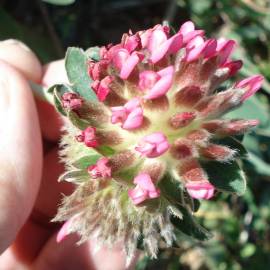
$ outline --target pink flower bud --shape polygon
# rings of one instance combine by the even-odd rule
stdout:
[[[203,30],[195,30],[195,27],[193,23],[194,22],[188,21],[181,26],[179,32],[182,36],[183,40],[183,44],[187,44],[190,41],[197,36],[203,36],[204,32]]]
[[[227,61],[227,60],[231,54],[235,46],[236,42],[233,40],[229,40],[219,39],[217,45],[217,51],[219,58],[219,64],[220,66],[224,65]]]
[[[138,98],[134,98],[128,102],[123,106],[113,107],[111,108],[112,114],[111,120],[112,124],[121,123],[121,127],[124,129],[130,130],[135,129],[141,126],[143,122],[143,110],[140,104],[140,100]]]
[[[79,109],[82,105],[83,101],[82,100],[76,93],[67,92],[63,94],[62,99],[62,104],[64,108],[71,110],[75,110]]]
[[[262,85],[264,77],[260,75],[254,75],[252,76],[242,80],[236,84],[234,88],[245,88],[246,90],[246,91],[242,97],[241,100],[244,101],[253,95],[259,90]]]
[[[139,144],[139,145],[134,149],[141,153],[141,155],[150,158],[158,157],[164,153],[168,150],[170,146],[166,137],[163,133],[159,132],[156,132],[146,136],[141,140]]]
[[[186,126],[190,124],[196,117],[196,113],[194,112],[183,112],[175,115],[170,118],[170,125],[174,128],[181,128]]]
[[[228,68],[229,70],[228,76],[234,76],[241,68],[243,64],[241,60],[236,60],[238,61],[231,61],[226,63],[221,67],[224,68]]]
[[[216,160],[222,162],[226,162],[230,160],[235,156],[236,152],[236,151],[226,146],[214,144],[209,144],[209,145],[201,150],[202,155],[207,158],[210,159]]]
[[[105,100],[110,91],[109,85],[110,85],[113,80],[113,77],[111,76],[106,76],[105,78],[100,81],[94,81],[91,86],[93,90],[94,90],[97,95],[98,98],[101,102]]]
[[[160,190],[156,188],[152,181],[151,176],[145,173],[142,173],[137,176],[136,176],[134,180],[134,184],[137,186],[133,189],[128,190],[128,194],[131,199],[136,206],[145,200],[148,199],[156,198],[160,196]]]
[[[57,234],[56,238],[56,242],[59,243],[63,241],[69,233],[69,228],[72,223],[72,219],[70,219],[66,221],[61,228]]]
[[[148,100],[151,99],[155,99],[159,97],[163,96],[168,92],[171,87],[173,82],[173,78],[174,70],[173,66],[169,66],[157,72],[151,71],[144,71],[140,73],[139,78],[139,88],[145,91],[146,89],[147,93],[144,97],[144,98]]]
[[[111,177],[111,168],[107,165],[109,161],[109,159],[105,157],[103,157],[99,159],[95,165],[92,165],[88,167],[88,172],[92,178],[96,179],[97,178],[107,178]]]
[[[187,191],[192,198],[199,199],[205,199],[207,200],[213,197],[215,189],[213,185],[208,182],[197,182],[199,183],[194,182],[190,182],[185,185]]]
[[[92,147],[94,148],[98,146],[98,142],[96,138],[96,128],[91,127],[87,127],[86,129],[79,134],[76,138],[79,142],[84,142],[87,147]]]

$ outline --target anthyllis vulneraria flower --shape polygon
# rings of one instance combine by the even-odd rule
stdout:
[[[218,191],[225,191],[241,195],[245,189],[245,177],[238,161],[247,154],[241,143],[241,135],[258,124],[258,120],[227,119],[223,116],[229,111],[239,106],[259,89],[263,80],[262,75],[255,75],[233,84],[226,91],[224,82],[236,74],[242,65],[242,61],[232,61],[230,57],[236,41],[223,39],[205,39],[203,30],[196,30],[192,22],[186,22],[181,26],[179,31],[172,36],[168,25],[158,25],[148,30],[124,34],[120,43],[100,48],[91,48],[85,52],[77,48],[69,48],[66,58],[66,68],[71,85],[56,85],[49,90],[54,96],[55,105],[65,120],[65,134],[62,139],[61,155],[67,170],[59,179],[76,184],[75,192],[64,198],[54,221],[67,221],[57,235],[60,242],[68,233],[79,232],[82,243],[93,235],[103,244],[110,246],[120,241],[124,244],[128,259],[131,259],[137,247],[144,248],[150,256],[155,257],[159,246],[168,247],[177,245],[178,231],[202,240],[210,238],[210,233],[197,223],[192,213],[198,209],[200,199],[211,199]]]

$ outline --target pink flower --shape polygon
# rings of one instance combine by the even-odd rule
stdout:
[[[102,60],[98,62],[90,62],[89,65],[88,71],[89,75],[94,81],[96,80],[100,80],[100,78],[102,74],[106,74],[106,70],[109,64],[109,61],[105,60]]]
[[[76,110],[80,108],[81,107],[83,102],[82,99],[75,93],[67,92],[63,94],[62,99],[62,104],[64,108],[72,110]]]
[[[145,200],[148,199],[156,198],[160,196],[160,190],[156,188],[152,181],[151,177],[147,174],[146,173],[142,173],[137,176],[136,176],[134,180],[134,184],[137,186],[133,189],[128,190],[128,194],[131,199],[136,206]]]
[[[110,91],[109,85],[110,85],[113,80],[113,77],[111,76],[107,76],[100,81],[97,80],[93,82],[91,86],[94,91],[97,95],[98,98],[101,102],[105,100]]]
[[[254,75],[250,77],[249,77],[238,82],[234,87],[235,88],[246,88],[246,91],[242,97],[241,100],[244,101],[256,93],[260,88],[263,82],[264,77],[260,75]]]
[[[182,36],[179,32],[171,37],[171,38],[167,39],[167,35],[163,28],[158,28],[153,31],[149,39],[147,47],[151,54],[150,59],[149,57],[150,62],[155,63],[156,63],[162,59],[165,55],[175,53],[182,47]]]
[[[199,199],[205,199],[207,200],[213,197],[215,189],[213,185],[208,182],[200,182],[198,183],[194,182],[190,182],[185,185],[187,191],[192,198]]]
[[[186,21],[180,28],[179,33],[182,35],[183,39],[183,44],[186,44],[195,37],[204,35],[204,31],[202,30],[195,30],[195,26],[194,26],[193,22],[189,21]]]
[[[95,148],[96,147],[98,146],[98,142],[96,136],[96,128],[92,127],[88,127],[84,130],[76,137],[77,141],[82,142],[84,142],[86,146]]]
[[[140,104],[140,100],[138,98],[134,98],[128,102],[123,106],[113,107],[111,109],[112,111],[112,115],[111,120],[112,124],[121,123],[121,127],[124,129],[130,130],[135,129],[141,126],[143,122],[143,110]]]
[[[132,33],[128,34],[124,34],[122,38],[122,42],[121,43],[124,49],[128,50],[128,52],[132,52],[136,49],[140,48],[141,46],[141,40],[139,34],[137,33],[133,35],[132,36]]]
[[[146,99],[154,99],[160,97],[164,95],[168,92],[172,85],[173,81],[174,70],[173,66],[169,66],[157,72],[148,70],[146,71],[141,72],[139,76],[139,82],[138,84],[140,89],[144,91],[145,91],[146,89],[147,93],[144,97]]]
[[[135,52],[130,53],[127,49],[117,47],[113,47],[111,52],[112,56],[112,60],[116,68],[119,69],[120,73],[119,77],[124,80],[128,78],[138,63],[142,60],[144,56],[140,53],[135,51]]]
[[[141,155],[150,158],[158,157],[164,153],[168,150],[170,146],[166,137],[163,133],[159,132],[156,132],[146,136],[141,140],[139,144],[139,145],[134,149],[141,153]]]
[[[88,171],[92,178],[96,179],[97,178],[106,178],[111,177],[111,168],[107,165],[109,161],[109,159],[105,157],[103,157],[99,159],[95,165],[92,165],[88,167]]]

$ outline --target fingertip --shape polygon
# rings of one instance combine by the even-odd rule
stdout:
[[[41,81],[42,73],[42,68],[41,64],[36,55],[32,52],[30,48],[20,41],[13,39],[8,39],[0,42],[0,59],[6,62],[12,66],[20,72],[26,78],[31,81],[38,83]]]
[[[53,61],[53,62],[46,64],[43,68],[43,72],[42,85],[49,87],[50,86],[54,84],[68,83],[68,80],[65,68],[64,60],[63,59],[61,60]]]

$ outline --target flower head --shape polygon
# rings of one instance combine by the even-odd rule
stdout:
[[[133,33],[124,34],[119,44],[102,47],[99,52],[99,58],[90,59],[88,54],[83,54],[82,59],[88,59],[85,81],[93,80],[92,84],[84,86],[80,94],[69,93],[62,96],[62,109],[67,117],[66,132],[62,140],[63,149],[61,153],[68,169],[60,178],[75,183],[77,187],[73,194],[65,198],[55,220],[68,220],[78,213],[80,217],[62,228],[59,239],[63,237],[68,226],[68,231],[78,231],[82,237],[82,242],[88,239],[93,232],[101,242],[109,245],[122,240],[130,259],[135,252],[138,239],[143,236],[143,244],[152,257],[156,256],[158,245],[161,239],[170,247],[176,238],[175,227],[192,236],[197,236],[198,228],[191,212],[194,205],[193,200],[210,199],[218,192],[226,191],[231,193],[242,194],[245,188],[245,176],[238,162],[247,152],[235,136],[243,134],[258,124],[258,120],[230,119],[223,117],[227,112],[241,105],[261,87],[263,80],[262,75],[255,75],[237,82],[227,89],[220,90],[219,85],[236,74],[242,66],[242,61],[230,59],[236,44],[234,40],[206,38],[203,30],[196,29],[193,23],[189,21],[181,26],[178,32],[172,34],[169,25],[157,25],[150,29]],[[190,226],[188,233],[175,218],[186,219]],[[85,94],[85,89],[96,94],[98,101]],[[200,229],[200,237],[208,238],[209,234]]]

